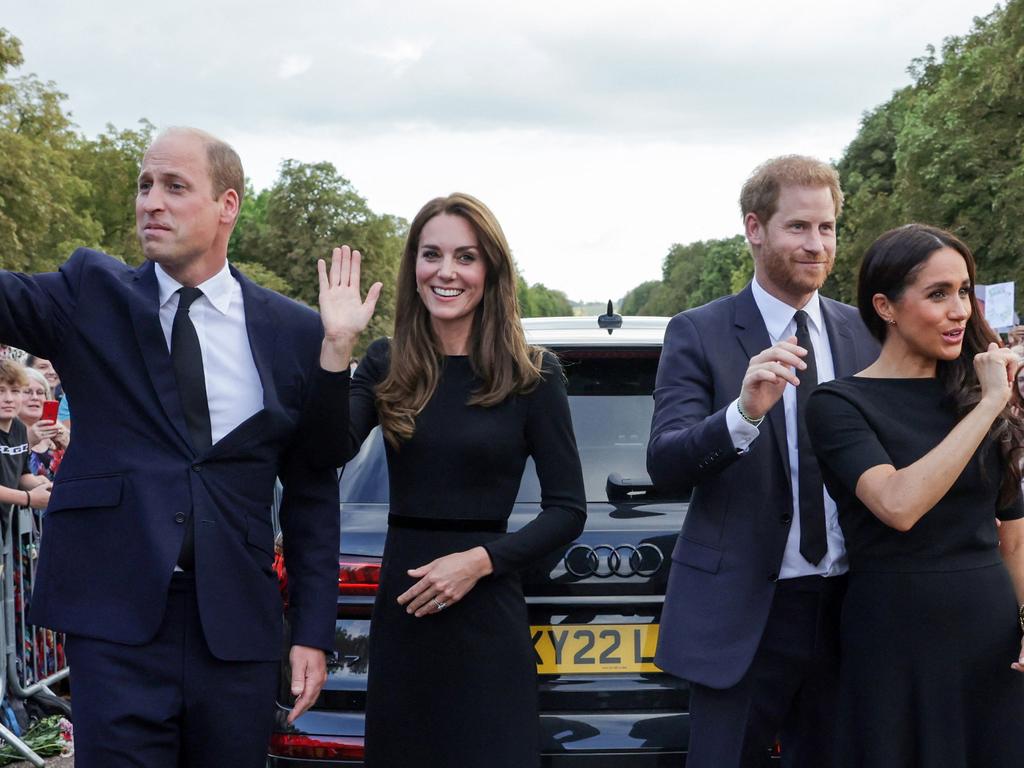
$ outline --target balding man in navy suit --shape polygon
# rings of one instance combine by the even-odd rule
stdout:
[[[196,129],[172,129],[158,136],[143,157],[136,204],[138,233],[147,261],[136,270],[100,252],[79,248],[57,273],[26,275],[0,272],[0,338],[53,361],[75,410],[75,435],[61,468],[47,509],[31,621],[67,632],[74,706],[77,768],[262,768],[272,727],[282,642],[282,605],[272,565],[275,545],[270,510],[277,476],[285,487],[280,515],[288,564],[293,717],[313,703],[325,679],[325,653],[334,647],[339,512],[336,474],[310,469],[303,455],[303,404],[317,377],[322,328],[315,312],[247,280],[226,263],[227,243],[239,211],[244,180],[238,155],[224,142]]]
[[[784,765],[811,768],[831,766],[831,737],[836,701],[838,616],[847,564],[834,502],[826,495],[802,420],[802,403],[816,383],[860,371],[875,358],[878,349],[853,308],[820,296],[818,291],[833,266],[842,195],[834,169],[812,158],[786,155],[761,165],[743,187],[741,209],[755,267],[754,281],[737,294],[679,314],[668,325],[658,373],[647,467],[657,487],[693,490],[690,506],[674,550],[656,658],[659,667],[691,682],[689,768],[732,768],[762,765],[777,737],[781,742]]]

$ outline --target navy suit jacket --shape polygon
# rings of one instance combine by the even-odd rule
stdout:
[[[737,454],[726,424],[726,408],[737,398],[750,358],[772,345],[749,284],[743,291],[677,315],[669,322],[657,375],[654,413],[648,452],[648,470],[656,486],[677,491],[693,488],[690,506],[674,548],[656,658],[659,667],[682,678],[715,688],[728,688],[738,683],[749,667],[765,628],[791,522],[792,502],[783,400],[771,408],[747,454]],[[878,347],[853,308],[821,296],[821,304],[837,378],[861,371],[877,357]]]
[[[74,435],[57,477],[44,518],[41,550],[30,615],[31,622],[68,632],[128,644],[144,644],[155,635],[163,618],[170,581],[187,523],[194,525],[197,600],[205,636],[213,655],[225,660],[275,660],[282,650],[282,603],[272,565],[274,553],[271,506],[276,475],[284,485],[281,521],[287,555],[292,643],[331,650],[335,626],[339,511],[336,472],[310,468],[296,442],[305,398],[319,369],[320,321],[314,311],[258,286],[232,269],[241,286],[250,346],[263,388],[264,407],[208,449],[198,453],[192,446],[158,312],[158,287],[152,262],[133,269],[100,252],[79,248],[58,272],[33,275],[0,272],[0,339],[54,362],[74,410]]]

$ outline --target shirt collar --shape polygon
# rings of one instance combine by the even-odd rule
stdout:
[[[767,328],[770,337],[773,343],[785,338],[785,333],[793,322],[796,309],[770,294],[760,285],[755,277],[751,282],[753,297]],[[819,335],[823,333],[824,328],[819,294],[816,290],[803,308]]]
[[[221,270],[198,286],[213,307],[223,314],[228,313],[232,298],[238,283],[232,275],[226,261]],[[159,289],[159,306],[163,308],[175,293],[183,286],[163,270],[159,263],[155,263],[154,267]]]

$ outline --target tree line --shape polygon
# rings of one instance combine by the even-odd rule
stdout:
[[[839,222],[837,260],[823,293],[849,303],[855,301],[857,270],[866,248],[883,231],[913,221],[937,225],[953,232],[970,246],[977,259],[980,284],[1013,281],[1024,286],[1024,140],[1024,0],[1011,0],[985,17],[976,19],[968,34],[946,38],[939,50],[931,46],[907,67],[913,81],[863,117],[859,131],[836,164],[847,201]],[[742,236],[671,246],[663,261],[662,280],[645,282],[629,291],[621,303],[622,313],[670,315],[740,289],[752,275],[752,263]],[[1024,289],[1017,292],[1017,311],[1024,309]]]
[[[32,272],[55,270],[77,246],[95,247],[134,265],[144,260],[135,233],[134,204],[140,160],[155,133],[155,126],[143,118],[134,129],[108,125],[102,134],[90,138],[77,130],[65,105],[69,98],[52,82],[14,72],[24,63],[19,39],[0,27],[0,266],[9,270]],[[386,286],[366,339],[390,333],[393,328],[395,279],[409,223],[401,217],[374,212],[352,184],[330,162],[306,163],[288,158],[281,163],[275,183],[260,191],[248,186],[228,252],[230,261],[254,281],[315,307],[316,301],[315,262],[340,243],[352,243],[367,255],[362,276],[365,287],[379,280]],[[529,285],[520,275],[517,293],[524,316],[572,315],[572,307],[565,294],[538,284]]]

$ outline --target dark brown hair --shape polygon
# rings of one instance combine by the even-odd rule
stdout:
[[[480,201],[466,194],[455,193],[431,200],[421,209],[412,222],[399,269],[395,313],[395,332],[392,340],[388,374],[376,389],[376,401],[381,427],[389,443],[396,447],[413,436],[416,418],[433,395],[440,377],[445,353],[434,333],[429,314],[417,291],[415,271],[421,231],[428,221],[441,214],[459,216],[469,223],[476,235],[486,266],[484,294],[476,309],[469,344],[469,360],[474,372],[482,381],[480,388],[471,394],[467,404],[487,407],[497,405],[513,394],[526,392],[536,386],[541,376],[542,350],[527,345],[520,321],[516,289],[516,273],[509,246],[493,213]]]
[[[960,355],[954,360],[937,360],[936,376],[961,418],[980,401],[981,391],[974,365],[974,355],[987,350],[990,342],[1002,343],[983,317],[974,294],[976,263],[968,246],[951,233],[933,226],[911,223],[884,233],[870,246],[861,263],[858,281],[858,310],[869,331],[883,344],[890,326],[875,311],[873,297],[881,292],[891,302],[899,301],[908,285],[912,283],[933,253],[943,248],[952,248],[964,258],[970,282],[969,298],[971,313],[967,321]],[[1024,448],[1024,418],[1009,405],[993,424],[990,434],[1001,445],[1005,467],[1000,490],[1000,506],[1009,505],[1020,491],[1021,469],[1020,461]]]

